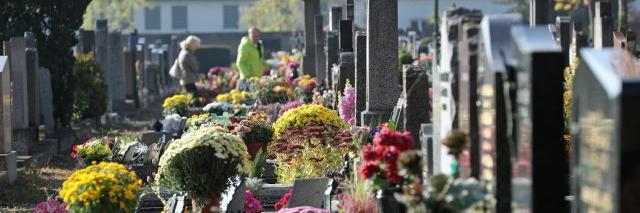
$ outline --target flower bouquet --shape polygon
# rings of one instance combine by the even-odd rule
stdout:
[[[96,163],[104,161],[110,161],[113,155],[112,150],[113,143],[110,139],[106,138],[93,138],[84,143],[73,146],[73,150],[70,156],[78,161],[78,163],[82,166],[90,165],[95,162]]]
[[[179,139],[171,143],[161,158],[159,163],[160,167],[157,176],[157,184],[172,190],[189,192],[194,202],[191,204],[197,209],[201,209],[206,213],[212,208],[219,206],[222,193],[232,184],[231,178],[239,175],[244,174],[248,171],[249,163],[247,150],[245,145],[240,138],[221,128],[203,128],[196,131],[186,133]]]
[[[257,97],[260,102],[264,104],[279,103],[285,103],[290,100],[294,97],[294,91],[291,84],[286,82],[284,79],[267,76],[264,76],[258,79],[257,78],[251,81],[251,90],[255,92]]]
[[[267,124],[264,120],[243,120],[238,123],[232,126],[231,132],[241,137],[247,146],[250,157],[250,160],[253,160],[258,151],[262,149],[262,150],[266,151],[267,146],[272,139],[273,135],[273,130],[271,126]]]
[[[245,91],[241,91],[237,89],[232,89],[229,93],[221,94],[216,97],[216,100],[220,102],[225,102],[235,104],[252,104],[253,98],[253,94],[250,92]]]
[[[296,86],[295,90],[298,95],[308,101],[312,100],[314,90],[318,84],[316,79],[311,77],[310,75],[304,75],[304,76],[293,81]]]
[[[66,209],[66,205],[58,199],[47,199],[49,200],[40,203],[35,206],[33,210],[34,213],[65,213],[69,212]]]
[[[67,205],[67,208],[73,212],[133,212],[138,202],[138,195],[142,185],[142,181],[136,177],[135,173],[128,171],[122,164],[102,162],[74,172],[63,184],[60,195]]]
[[[261,202],[257,199],[251,191],[246,191],[245,194],[245,203],[243,207],[243,212],[248,213],[259,213],[263,211],[263,206]]]
[[[179,94],[172,96],[165,99],[162,105],[163,108],[166,114],[178,114],[182,116],[186,116],[188,112],[189,108],[189,105],[192,103],[193,99],[191,95],[189,94]]]
[[[207,113],[200,113],[202,114],[193,115],[187,119],[185,126],[186,129],[188,130],[194,128],[198,128],[202,126],[202,125],[211,124],[212,120],[212,118],[211,114]]]
[[[343,121],[338,115],[336,111],[332,110],[320,105],[312,104],[306,104],[293,109],[289,110],[282,115],[273,125],[275,133],[276,139],[279,135],[279,134],[289,128],[294,128],[301,129],[305,126],[311,124],[315,124],[327,127],[342,128],[348,126]]]
[[[347,81],[344,90],[344,95],[340,97],[338,102],[339,112],[340,115],[344,121],[353,126],[356,123],[354,113],[355,115],[355,88],[352,87],[348,80]]]

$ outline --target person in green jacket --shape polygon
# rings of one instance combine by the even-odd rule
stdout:
[[[238,83],[238,88],[241,89],[246,90],[246,80],[252,77],[260,77],[265,69],[269,69],[271,67],[263,59],[264,51],[264,47],[262,42],[260,39],[260,34],[259,29],[252,27],[248,30],[248,36],[243,37],[240,44],[238,48],[238,55],[237,59],[236,64],[239,70],[240,77],[240,81]]]

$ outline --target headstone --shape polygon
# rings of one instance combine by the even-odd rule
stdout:
[[[402,94],[405,95],[406,102],[405,105],[405,111],[403,114],[402,125],[404,130],[410,132],[417,148],[422,147],[419,143],[421,126],[424,123],[430,123],[429,100],[429,89],[430,88],[428,80],[427,71],[418,67],[410,65],[403,65],[403,90]]]
[[[332,32],[327,32],[327,56],[326,60],[327,72],[326,81],[328,86],[333,85],[333,74],[332,70],[333,66],[338,64],[339,62],[339,40],[338,36],[337,31],[330,31]]]
[[[593,22],[594,47],[597,48],[609,47],[613,46],[613,35],[614,21],[611,15],[611,2],[595,1],[595,16]]]
[[[366,90],[367,86],[366,77],[366,59],[367,55],[366,50],[366,32],[358,31],[356,33],[355,66],[355,81],[354,86],[356,90],[356,94],[355,107],[356,113],[355,111],[357,125],[360,126],[362,121],[361,120],[361,114],[366,108]]]
[[[545,0],[530,0],[531,5],[530,8],[530,25],[533,26],[551,24],[552,20],[550,15],[551,11],[551,1]]]
[[[627,48],[627,39],[625,35],[621,32],[614,32],[613,37],[613,47],[616,48],[626,50]]]
[[[354,19],[355,12],[354,9],[354,0],[346,0],[346,11],[347,20],[351,20],[352,22]]]
[[[355,70],[354,57],[353,52],[343,52],[340,54],[339,77],[337,84],[337,92],[339,92],[343,93],[347,80],[352,86],[354,81],[355,83]]]
[[[50,71],[46,68],[39,67],[39,74],[39,78],[38,76],[39,86],[40,106],[41,122],[44,124],[47,134],[51,134],[55,129],[55,123],[53,115],[53,98],[51,76]]]
[[[3,167],[6,171],[5,181],[10,184],[14,183],[17,177],[17,153],[12,148],[12,144],[13,140],[12,136],[13,132],[12,124],[11,91],[11,65],[10,59],[6,56],[0,56],[0,93],[2,97],[0,100],[0,117],[0,135],[0,158],[0,167]],[[5,55],[11,47],[10,42],[5,41],[3,44],[5,51]]]
[[[161,138],[162,138],[163,134],[164,133],[158,132],[146,132],[142,134],[141,133],[140,139],[141,143],[146,145],[148,146],[154,143],[158,143]]]
[[[330,180],[329,178],[311,178],[309,179],[296,179],[293,186],[293,190],[291,198],[288,207],[290,208],[304,206],[309,206],[317,208],[324,208],[323,204],[324,198],[323,199],[324,192]]]
[[[11,88],[13,128],[18,129],[22,129],[27,128],[29,119],[28,114],[28,90],[27,75],[26,54],[25,50],[26,46],[24,37],[14,37],[10,39],[10,46],[8,50],[5,45],[5,55],[9,55],[11,74]]]
[[[570,45],[571,43],[571,33],[572,29],[571,24],[571,18],[568,16],[559,16],[557,17],[556,18],[556,25],[555,23],[557,37],[563,53],[566,57],[568,57]]]
[[[305,47],[304,54],[302,62],[302,69],[304,73],[315,77],[316,62],[316,58],[315,33],[315,16],[320,14],[320,0],[304,0],[304,19],[305,41]]]
[[[136,46],[137,50],[136,57],[137,61],[136,62],[136,75],[137,83],[136,83],[139,102],[141,107],[147,107],[149,99],[148,95],[148,91],[145,90],[147,84],[146,80],[146,63],[148,54],[146,52],[147,47],[145,37],[139,38]]]
[[[78,38],[79,42],[77,45],[77,51],[81,54],[87,54],[94,51],[95,39],[95,32],[90,30],[87,30],[81,29],[79,30],[78,31]]]
[[[605,48],[600,50],[585,49],[580,52],[583,60],[576,73],[573,86],[572,115],[573,145],[572,168],[574,179],[573,195],[575,195],[572,212],[635,212],[639,209],[638,196],[638,186],[640,186],[640,162],[638,158],[640,151],[637,141],[640,133],[637,129],[640,119],[636,109],[640,107],[639,97],[640,93],[637,80],[640,75],[637,59],[628,53],[618,49]]]
[[[107,20],[101,19],[96,21],[95,42],[95,58],[97,62],[100,66],[102,70],[103,76],[105,82],[109,82],[111,74],[109,66],[109,52],[108,48],[109,38],[108,25]],[[112,104],[112,99],[111,95],[114,95],[108,90],[107,97],[107,111],[113,111]]]
[[[341,20],[340,23],[340,29],[339,34],[340,42],[339,40],[340,46],[340,51],[343,52],[353,52],[353,29],[352,20]]]
[[[507,63],[513,61],[514,50],[511,46],[511,36],[505,33],[514,25],[524,24],[521,15],[490,15],[483,18],[481,25],[481,39],[479,47],[478,88],[478,109],[480,169],[480,179],[488,183],[487,188],[496,198],[495,212],[511,212],[511,180],[512,174],[510,142],[507,135],[511,135],[507,127],[507,121],[508,113],[505,106],[506,102],[504,84],[509,85],[507,78]],[[511,97],[506,94],[506,98]]]
[[[39,72],[38,53],[36,47],[36,42],[34,37],[31,32],[25,32],[26,51],[26,70],[27,80],[28,114],[29,119],[28,126],[37,128],[40,124],[40,103],[39,89],[40,85],[38,80],[39,76]]]
[[[129,49],[131,53],[131,60],[129,64],[126,65],[131,68],[131,72],[127,73],[128,79],[131,79],[127,86],[132,88],[132,94],[131,98],[134,100],[134,104],[135,108],[140,108],[140,100],[139,98],[137,78],[138,74],[137,61],[139,60],[138,53],[138,49],[137,45],[139,41],[138,42],[138,37],[137,30],[134,30],[129,37]]]
[[[326,62],[327,58],[325,50],[325,44],[326,40],[325,35],[326,35],[323,29],[324,28],[323,15],[316,15],[314,24],[315,28],[315,34],[316,56],[316,62],[317,60],[316,69],[316,79],[323,82],[325,81],[327,73],[327,69],[326,65],[321,62]]]
[[[135,91],[134,86],[132,81],[134,81],[133,75],[130,73],[134,72],[134,66],[132,66],[133,56],[135,53],[131,51],[131,50],[127,48],[127,49],[123,51],[124,61],[124,71],[125,93],[125,98],[128,99],[133,99],[133,95]]]
[[[111,103],[114,111],[123,111],[125,107],[125,96],[126,92],[125,77],[124,67],[125,67],[123,51],[123,46],[121,42],[121,33],[116,31],[108,34],[108,53],[109,69],[106,83],[108,88],[109,97],[111,97]]]
[[[366,109],[362,114],[362,125],[375,126],[387,120],[399,95],[398,84],[398,43],[398,2],[395,0],[380,0],[373,4],[368,4],[367,39],[367,102]]]
[[[342,20],[343,15],[342,14],[342,7],[331,7],[330,16],[330,31],[337,31],[339,30],[340,20]]]
[[[565,199],[569,192],[568,175],[566,150],[563,142],[564,134],[563,100],[564,88],[564,66],[561,48],[553,39],[552,34],[546,26],[532,28],[519,26],[512,28],[511,33],[516,51],[516,59],[518,63],[515,71],[517,78],[517,94],[515,106],[517,121],[516,125],[517,131],[514,157],[515,158],[513,188],[514,211],[555,212],[568,212],[568,203]]]
[[[434,159],[440,159],[440,150],[434,150],[439,146],[434,146],[433,139],[433,125],[428,123],[426,124],[421,124],[420,137],[421,147],[423,162],[427,171],[426,174],[427,174],[425,178],[431,177],[435,174],[439,173],[439,169],[438,164],[434,164]]]

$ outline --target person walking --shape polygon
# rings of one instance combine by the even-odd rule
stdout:
[[[194,99],[197,103],[198,94],[197,89],[195,83],[198,79],[199,73],[199,64],[196,58],[195,53],[200,47],[201,41],[198,37],[194,36],[189,36],[180,43],[181,51],[178,57],[177,61],[179,70],[181,71],[178,77],[180,81],[180,85],[182,85],[186,91],[192,94]]]
[[[260,32],[258,28],[252,27],[248,31],[248,36],[243,37],[238,48],[238,55],[237,59],[236,64],[239,70],[240,77],[239,79],[237,88],[241,90],[248,90],[248,84],[247,80],[252,77],[258,77],[262,76],[264,70],[270,68],[270,65],[263,60],[264,50],[264,46],[260,38]]]

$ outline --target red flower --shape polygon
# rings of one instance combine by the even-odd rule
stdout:
[[[292,193],[293,189],[289,189],[289,191],[284,195],[281,198],[276,204],[275,202],[274,208],[277,210],[279,210],[287,207],[291,196],[292,196]]]
[[[380,168],[376,163],[372,162],[367,162],[366,161],[365,166],[361,167],[359,172],[361,176],[365,179],[366,179],[372,176],[376,173],[380,171]]]
[[[240,119],[234,116],[230,116],[232,117],[229,117],[229,119],[232,123],[236,123],[240,122]]]
[[[362,147],[362,154],[363,160],[367,161],[371,161],[378,160],[380,157],[380,155],[374,148],[371,144],[367,144]]]

